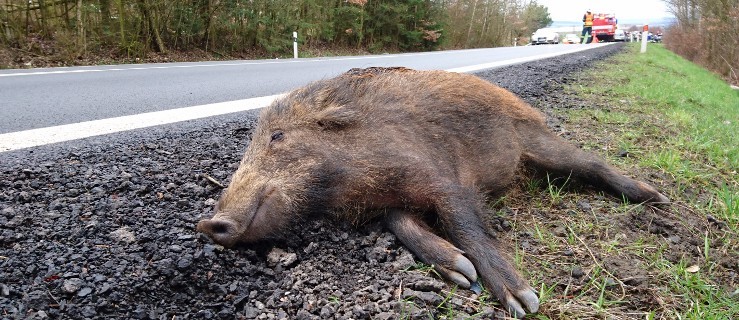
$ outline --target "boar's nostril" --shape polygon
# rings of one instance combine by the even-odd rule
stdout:
[[[229,222],[222,220],[211,220],[210,223],[209,230],[210,228],[210,233],[215,234],[221,235],[230,234],[232,230],[232,224]]]
[[[197,229],[202,232],[208,235],[215,241],[222,244],[230,242],[234,239],[236,228],[235,223],[227,220],[217,219],[213,219],[209,220],[204,220],[198,223]]]
[[[223,221],[217,221],[211,224],[211,232],[214,234],[229,234],[230,232],[230,224]]]

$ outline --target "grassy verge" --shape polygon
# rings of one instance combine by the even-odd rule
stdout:
[[[559,132],[585,149],[598,154],[627,175],[654,185],[672,200],[672,204],[657,207],[628,202],[583,187],[568,179],[551,180],[548,176],[522,181],[504,197],[491,202],[490,207],[498,214],[489,221],[494,229],[511,231],[499,233],[516,266],[538,291],[542,303],[539,313],[528,317],[536,319],[739,319],[739,116],[739,94],[714,75],[673,54],[659,45],[651,45],[647,54],[640,54],[635,46],[583,73],[562,92],[556,92],[540,102],[550,115],[562,120]],[[451,290],[437,307],[437,319],[489,318],[499,314],[500,306],[485,291],[480,295]],[[411,311],[414,302],[401,300]],[[414,271],[428,273],[431,269],[427,266]],[[415,318],[408,312],[401,319]],[[551,101],[558,101],[552,110]]]
[[[620,136],[615,137],[617,146],[624,151],[639,153],[639,165],[646,168],[655,169],[667,175],[678,187],[672,197],[688,203],[701,212],[721,218],[736,230],[739,223],[739,197],[737,173],[739,169],[739,91],[731,89],[715,75],[683,59],[660,46],[652,46],[647,54],[638,54],[632,46],[630,52],[600,66],[599,70],[589,76],[592,85],[572,89],[580,92],[585,100],[605,100],[610,108],[569,112],[572,122],[580,122],[585,118],[591,118],[618,131]]]
[[[555,110],[567,119],[563,127],[585,148],[600,154],[629,175],[655,185],[674,202],[666,208],[655,208],[621,202],[607,196],[555,187],[544,180],[534,197],[528,196],[532,183],[521,186],[521,192],[506,199],[505,207],[521,232],[512,239],[525,249],[516,251],[520,267],[536,280],[544,301],[542,311],[536,317],[542,319],[581,318],[640,319],[727,319],[739,317],[737,274],[739,270],[739,147],[739,91],[732,90],[716,76],[659,46],[652,45],[646,54],[640,54],[636,47],[630,47],[627,52],[602,63],[565,90],[564,99],[586,100],[594,108]]]

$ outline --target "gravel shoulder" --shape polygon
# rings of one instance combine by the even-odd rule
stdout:
[[[66,144],[0,154],[0,319],[28,318],[91,319],[127,318],[140,319],[303,319],[490,318],[503,315],[489,297],[458,289],[439,279],[427,266],[418,265],[411,254],[376,221],[357,228],[342,222],[326,220],[307,221],[295,226],[283,241],[227,250],[194,231],[196,222],[210,215],[222,188],[214,180],[226,185],[238,165],[256,121],[256,112],[247,112],[106,137],[92,138]],[[621,45],[613,45],[565,56],[481,72],[477,75],[511,90],[550,115],[549,125],[559,131],[563,120],[552,113],[564,98],[561,86],[577,79],[572,75],[621,50]],[[536,251],[536,244],[505,216],[497,216],[490,221],[513,250]],[[608,202],[593,196],[581,206],[595,206],[597,201]],[[536,262],[526,257],[521,265],[537,268]],[[623,262],[613,257],[605,261],[616,266]]]

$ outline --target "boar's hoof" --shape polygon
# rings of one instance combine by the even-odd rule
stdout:
[[[226,247],[231,246],[237,241],[237,224],[228,220],[214,218],[214,219],[200,221],[197,226],[197,231],[202,232],[209,236],[213,241]]]
[[[660,204],[665,205],[670,203],[670,201],[667,197],[660,193],[658,195],[657,201],[656,199],[655,204]]]
[[[452,268],[447,268],[438,263],[434,265],[435,269],[445,278],[455,283],[462,288],[468,289],[471,288],[471,284],[477,281],[477,273],[473,263],[461,254],[457,254]]]
[[[529,289],[524,289],[516,293],[517,299],[508,299],[508,304],[507,308],[510,314],[517,318],[523,318],[527,314],[524,309],[521,305],[522,302],[531,313],[536,313],[539,308],[539,300],[536,294],[533,290]]]

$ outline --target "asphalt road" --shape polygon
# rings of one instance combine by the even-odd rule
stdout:
[[[9,70],[0,71],[0,140],[2,134],[101,119],[139,114],[147,112],[166,110],[279,94],[313,81],[334,76],[351,68],[377,66],[402,66],[418,69],[439,69],[469,72],[505,64],[511,64],[562,53],[568,53],[598,46],[548,45],[403,54],[369,56],[301,59],[152,64]]]

